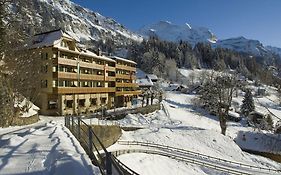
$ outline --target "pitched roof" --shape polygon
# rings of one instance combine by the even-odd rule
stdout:
[[[138,79],[136,80],[137,84],[141,87],[142,86],[153,86],[153,82],[149,79],[145,78],[140,78],[142,79]]]
[[[137,64],[137,63],[131,60],[119,57],[115,56],[111,56],[112,59],[119,60],[126,62],[132,63],[133,64]]]
[[[154,74],[147,74],[147,77],[152,80],[158,80],[158,77]]]
[[[62,37],[68,38],[69,39],[74,40],[71,36],[64,32],[60,29],[56,30],[55,30],[47,32],[36,34],[32,39],[31,48],[36,48],[47,47],[52,46],[61,41]]]

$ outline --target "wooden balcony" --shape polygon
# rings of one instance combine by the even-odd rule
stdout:
[[[77,73],[65,72],[54,72],[53,74],[53,78],[60,79],[65,79],[78,80],[78,75]],[[92,80],[101,81],[105,81],[105,79],[104,75],[100,75],[84,74],[80,74],[80,80]]]
[[[136,76],[132,75],[116,74],[116,78],[121,79],[128,79],[129,80],[136,79]]]
[[[77,60],[68,59],[66,58],[61,58],[61,57],[58,59],[54,59],[53,62],[54,65],[64,65],[73,66],[77,67],[77,62],[78,64]],[[104,70],[105,68],[105,66],[104,65],[100,65],[95,63],[91,63],[80,61],[79,62],[80,67],[87,68],[89,68],[99,70]],[[114,68],[114,72],[116,68],[112,67],[109,68],[109,65],[108,68],[108,69],[113,70],[113,68]]]
[[[106,79],[106,81],[116,81],[116,77],[114,76],[107,76]]]
[[[121,96],[126,95],[130,96],[131,95],[140,95],[141,93],[142,92],[138,90],[136,91],[116,91],[115,95],[116,93],[116,96]]]
[[[53,89],[53,93],[60,94],[79,94],[96,93],[114,93],[115,91],[115,87],[54,87]]]
[[[106,70],[113,72],[117,71],[116,70],[115,67],[107,66],[106,65]]]
[[[127,66],[119,64],[116,64],[116,69],[120,69],[129,71],[133,71],[136,72],[136,67]]]
[[[116,87],[138,87],[138,84],[136,83],[116,83]]]

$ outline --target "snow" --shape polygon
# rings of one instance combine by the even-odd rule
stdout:
[[[188,24],[180,25],[172,24],[171,22],[163,21],[159,21],[159,22],[149,25],[146,26],[140,29],[139,33],[146,37],[152,36],[155,35],[159,37],[160,39],[170,41],[176,42],[181,40],[186,41],[188,41],[193,47],[196,43],[201,42],[207,42],[211,41],[215,43],[216,40],[213,33],[208,29],[203,27],[192,27]]]
[[[269,50],[265,48],[260,41],[257,40],[247,39],[244,37],[238,37],[234,38],[231,38],[223,40],[219,40],[212,46],[216,47],[220,47],[229,49],[234,50],[240,52],[250,53],[256,55],[263,55],[263,53],[267,53],[268,51]]]
[[[271,136],[268,132],[258,132],[253,128],[249,126],[244,118],[238,122],[228,121],[226,136],[221,134],[218,118],[195,106],[193,102],[196,95],[183,94],[178,92],[170,91],[166,90],[162,110],[147,114],[129,114],[123,119],[117,121],[117,124],[124,127],[130,127],[143,128],[133,131],[123,131],[120,140],[137,141],[156,143],[170,146],[200,153],[231,161],[243,163],[249,165],[266,168],[275,169],[281,169],[281,164],[273,161],[267,158],[247,153],[241,150],[240,145],[243,149],[252,148],[257,151],[266,151],[271,150],[275,153],[280,153],[280,136],[275,136],[279,141],[265,140]],[[166,157],[141,153],[132,153],[118,156],[121,161],[140,174],[186,174],[187,172],[190,174],[220,174],[220,172],[192,164],[188,164]],[[265,97],[256,102],[256,108],[264,108],[262,104],[267,106],[270,110],[274,109],[273,102]],[[124,145],[117,143],[108,148],[110,150],[135,149],[140,147]],[[193,72],[197,75],[203,70],[185,70],[183,69],[179,71],[186,76]],[[238,97],[234,97],[233,101],[241,105],[243,98],[243,93],[240,92]],[[246,133],[247,142],[241,140],[241,134]],[[275,174],[270,172],[265,173],[258,170],[255,174]],[[272,95],[275,90],[269,87],[265,87]],[[240,117],[238,113],[230,111],[233,116]],[[275,107],[276,113],[281,112],[281,109]],[[273,94],[269,99],[275,99]]]
[[[25,98],[21,101],[20,103],[17,99],[14,106],[17,107],[22,108],[27,105],[28,106],[29,106],[31,107],[27,110],[29,111],[21,111],[19,118],[20,117],[30,117],[38,114],[38,111],[41,109],[29,101]]]
[[[67,20],[73,23],[73,25],[65,26],[69,34],[74,37],[77,41],[90,40],[94,40],[99,41],[97,40],[103,39],[103,35],[108,35],[115,36],[119,34],[127,39],[133,40],[137,42],[142,42],[143,37],[128,30],[124,28],[119,24],[112,19],[103,16],[86,8],[84,8],[68,0],[61,1],[45,0],[39,0],[43,3],[50,5],[54,9],[68,17]],[[92,32],[94,28],[100,33]]]
[[[142,79],[138,79],[136,80],[137,84],[141,87],[142,86],[153,86],[153,82],[149,79],[145,78],[140,78]]]
[[[56,175],[67,174],[100,174],[98,168],[92,165],[92,163],[83,149],[68,129],[63,126],[63,118],[56,118],[56,119],[44,117],[41,116],[41,121],[35,124],[27,126],[18,127],[0,128],[0,157],[1,155],[0,164],[0,174],[52,174]]]
[[[115,56],[113,56],[110,58],[122,61],[127,62],[134,64],[138,64],[137,63],[131,60],[119,57]]]

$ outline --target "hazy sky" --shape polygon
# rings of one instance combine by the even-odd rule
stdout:
[[[134,31],[147,24],[151,24],[162,20],[169,21],[175,24],[183,25],[188,22],[191,26],[201,26],[209,28],[219,39],[224,39],[234,37],[243,36],[247,38],[260,40],[265,45],[269,45],[281,47],[281,0],[71,0],[94,11],[98,12],[104,16],[111,17],[128,28]]]

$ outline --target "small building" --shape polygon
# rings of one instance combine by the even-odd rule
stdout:
[[[146,77],[148,79],[154,83],[156,83],[158,81],[158,77],[154,74],[147,74]]]

